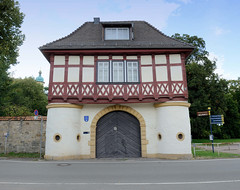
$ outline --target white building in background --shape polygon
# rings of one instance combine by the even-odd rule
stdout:
[[[71,34],[39,48],[50,64],[50,74],[48,100],[49,100],[47,121],[45,158],[51,160],[97,158],[114,158],[137,157],[178,159],[183,158],[191,158],[191,142],[188,95],[185,65],[185,60],[191,53],[194,47],[165,35],[145,21],[136,21],[100,22],[100,18],[95,18],[93,22],[86,22]]]

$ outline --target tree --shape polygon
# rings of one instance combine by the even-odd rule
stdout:
[[[11,65],[13,65],[17,63],[18,51],[19,51],[18,47],[22,44],[24,40],[24,36],[21,31],[20,29],[21,25],[23,22],[24,14],[20,11],[19,4],[17,1],[11,0],[0,0],[0,116],[2,113],[2,106],[3,100],[8,90],[9,85],[11,82],[8,72],[7,72]]]
[[[183,34],[182,37],[180,34],[176,33],[175,34],[171,36],[176,39],[190,44],[194,46],[195,48],[192,53],[188,58],[186,61],[186,64],[189,64],[194,62],[199,64],[200,63],[206,61],[210,60],[208,58],[209,53],[206,51],[205,42],[203,39],[196,36],[191,36],[187,34]]]
[[[42,85],[37,83],[34,79],[35,78],[28,77],[30,78],[20,79],[14,79],[12,84],[10,85],[9,89],[10,89],[5,100],[4,107],[3,111],[5,116],[22,116],[33,115],[34,109],[38,109],[40,115],[46,115],[47,111],[46,107],[48,102],[47,97],[48,96],[44,93],[44,89]]]
[[[227,109],[225,113],[225,125],[223,125],[222,134],[222,138],[239,138],[240,136],[240,115],[238,107],[239,103],[238,105],[237,99],[236,101],[231,93],[229,93],[225,95],[226,105],[227,103]]]
[[[222,114],[226,115],[227,108],[226,97],[225,95],[228,93],[228,84],[226,80],[221,78],[216,74],[214,72],[216,68],[216,60],[210,60],[208,57],[209,53],[206,51],[205,42],[203,39],[196,36],[190,36],[186,34],[180,35],[181,34],[176,34],[171,37],[186,42],[195,46],[195,49],[186,61],[186,69],[188,86],[189,96],[189,101],[191,104],[190,110],[190,114],[192,134],[193,138],[207,138],[210,133],[209,126],[209,117],[197,117],[197,111],[206,111],[209,106],[212,110],[211,113],[214,114]],[[213,130],[215,137],[222,137],[222,131],[223,127],[218,127],[214,126]],[[228,125],[227,121],[225,125]]]

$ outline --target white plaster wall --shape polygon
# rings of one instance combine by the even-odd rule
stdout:
[[[143,116],[146,126],[146,140],[148,141],[147,148],[147,154],[191,154],[191,144],[190,127],[189,112],[187,107],[177,106],[172,106],[155,108],[152,103],[145,103],[143,104],[127,104],[127,106],[131,107]],[[93,105],[85,104],[82,109],[70,108],[52,108],[48,110],[48,115],[46,135],[46,155],[53,156],[87,155],[90,155],[90,148],[89,144],[90,139],[90,128],[93,118],[101,111],[112,104],[106,105],[96,104]],[[62,137],[61,142],[56,142],[53,140],[55,133],[59,133]],[[178,132],[184,133],[185,137],[184,141],[179,141],[176,136]],[[77,140],[77,134],[81,135],[80,143]],[[84,116],[89,116],[89,120],[84,122]],[[162,134],[162,139],[158,140],[158,133]],[[89,132],[88,134],[82,134],[85,132]]]
[[[170,60],[170,64],[179,63],[181,63],[181,58],[180,54],[170,54],[169,58]]]
[[[158,141],[156,123],[156,111],[152,103],[146,103],[142,104],[127,104],[127,106],[131,107],[141,114],[144,117],[146,125],[146,138],[149,142],[147,145],[147,152],[148,154],[152,154],[156,153],[157,149],[157,143]],[[81,117],[81,123],[82,129],[81,127],[82,132],[85,131],[89,131],[90,133],[90,129],[91,123],[96,114],[101,111],[105,108],[113,105],[109,104],[111,105],[84,105],[83,109],[81,111],[82,116]],[[81,142],[81,154],[90,154],[90,146],[88,146],[88,141],[90,141],[90,134],[86,134],[88,135],[82,135]],[[83,118],[85,116],[89,116],[89,121],[85,122]]]
[[[79,68],[77,67],[71,67],[73,68],[69,67],[68,70],[68,82],[79,82]]]
[[[149,67],[141,67],[142,78],[142,82],[152,82],[153,80],[152,66],[147,66]]]
[[[94,68],[84,67],[86,68],[83,68],[82,82],[94,82]]]
[[[168,81],[168,79],[167,66],[156,66],[156,80],[159,81]]]
[[[80,118],[81,114],[81,110],[76,108],[52,108],[48,110],[48,115],[46,133],[46,145],[45,154],[49,156],[59,156],[80,155],[81,153],[80,145],[81,143],[81,139],[79,143],[77,140],[77,135],[80,133],[82,137],[81,131]],[[58,142],[54,141],[54,137],[57,133],[61,135],[62,139]]]
[[[112,59],[121,59],[119,60],[123,59],[123,56],[112,56]]]
[[[152,65],[152,57],[149,55],[143,55],[145,56],[141,56],[141,65]]]
[[[109,56],[98,56],[98,59],[109,59]]]
[[[94,65],[94,56],[83,56],[83,65]]]
[[[182,67],[180,66],[172,66],[170,67],[171,75],[171,80],[174,81],[183,81],[182,71]]]
[[[82,151],[81,153],[84,155],[89,155],[90,153],[90,145],[89,147],[88,143],[90,140],[90,129],[92,121],[96,114],[109,105],[84,105],[83,109],[80,111],[82,111],[82,115],[80,121],[81,121],[82,131],[82,140],[81,138],[82,143],[81,143],[80,147]],[[89,121],[84,121],[84,116],[89,116]],[[83,132],[89,132],[89,134],[83,134]]]
[[[65,65],[65,56],[54,56],[54,65]]]
[[[69,59],[68,64],[71,65],[79,65],[80,63],[80,57],[78,56],[69,56]]]
[[[137,59],[137,56],[127,56],[126,58],[130,60],[133,59]]]
[[[166,64],[167,63],[166,56],[167,55],[155,55],[155,64]]]
[[[63,68],[54,68],[53,73],[53,82],[64,82],[64,73],[65,69]]]
[[[161,134],[162,138],[158,143],[158,148],[157,153],[166,154],[191,154],[191,137],[190,126],[189,111],[187,107],[179,106],[165,106],[167,107],[162,107],[156,108],[157,113],[157,132]],[[178,132],[183,132],[185,137],[183,141],[179,141],[176,137]]]

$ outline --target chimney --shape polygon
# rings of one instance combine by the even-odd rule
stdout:
[[[99,24],[100,22],[100,18],[99,17],[95,17],[94,20],[94,24]]]

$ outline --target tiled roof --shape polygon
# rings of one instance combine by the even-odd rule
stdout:
[[[192,49],[195,48],[191,45],[186,43],[169,37],[164,34],[148,23],[144,21],[118,21],[116,22],[101,22],[97,24],[93,22],[86,22],[76,30],[67,36],[42,46],[38,49],[43,50],[60,50],[93,49],[145,49],[151,48],[155,49],[155,48],[159,49],[172,48],[176,49],[181,48],[188,48]],[[121,25],[127,25],[132,26],[134,37],[130,40],[103,40],[103,26],[119,26]]]

